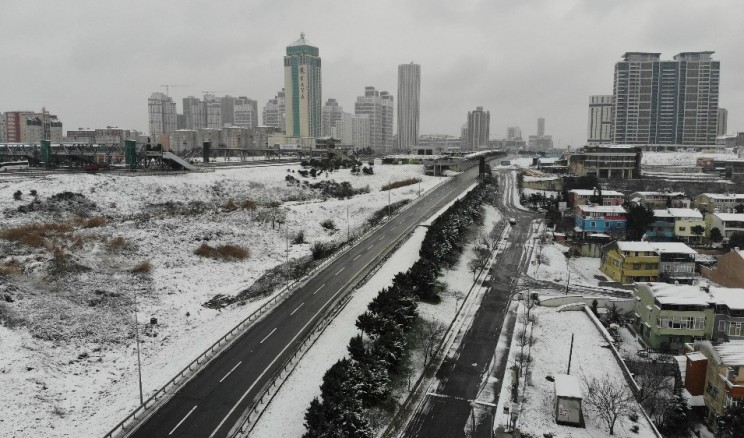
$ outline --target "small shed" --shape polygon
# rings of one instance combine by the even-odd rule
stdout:
[[[584,421],[582,409],[582,403],[583,397],[579,381],[575,376],[569,375],[554,375],[555,385],[555,420],[557,424],[581,427],[584,427]]]

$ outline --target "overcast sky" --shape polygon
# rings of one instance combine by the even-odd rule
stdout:
[[[661,52],[664,59],[683,51],[713,50],[721,65],[720,106],[729,109],[729,133],[743,128],[744,96],[744,0],[703,1],[699,0],[365,0],[254,0],[198,1],[182,0],[70,1],[4,0],[0,4],[0,111],[47,109],[61,118],[65,130],[112,126],[147,131],[147,98],[163,84],[190,85],[169,90],[182,112],[181,98],[214,89],[217,95],[244,95],[259,100],[259,109],[283,87],[283,59],[285,48],[304,32],[308,41],[319,48],[322,60],[323,100],[335,97],[347,112],[353,112],[354,101],[367,85],[397,93],[397,65],[413,61],[422,65],[421,134],[458,134],[468,111],[480,105],[491,112],[491,138],[505,138],[507,126],[520,126],[524,137],[536,133],[536,118],[546,118],[546,133],[553,135],[557,146],[582,145],[586,138],[588,96],[612,93],[613,66],[626,51]]]

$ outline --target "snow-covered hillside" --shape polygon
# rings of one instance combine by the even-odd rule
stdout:
[[[142,346],[143,387],[147,397],[225,332],[268,299],[268,295],[245,304],[214,311],[201,305],[216,294],[233,295],[251,285],[264,271],[286,261],[287,240],[303,230],[306,244],[289,244],[289,259],[307,256],[314,241],[345,241],[348,229],[353,239],[373,212],[399,200],[418,197],[419,184],[382,193],[381,185],[411,177],[421,178],[420,189],[422,193],[444,180],[423,175],[421,165],[375,166],[375,175],[353,175],[345,169],[315,178],[302,178],[295,172],[299,166],[229,168],[206,174],[167,174],[160,176],[133,176],[102,174],[59,174],[23,177],[11,176],[0,179],[1,234],[17,236],[38,236],[23,243],[0,239],[0,386],[3,390],[0,436],[101,436],[139,402],[133,315],[136,294]],[[312,183],[330,180],[350,182],[355,189],[369,187],[369,192],[348,199],[323,198],[319,191],[306,187],[305,181]],[[193,253],[201,244],[242,246],[251,253],[245,260],[221,261],[199,257]],[[146,260],[151,267],[149,273],[132,273],[131,269]],[[336,230],[325,229],[320,222],[333,220]],[[287,175],[300,180],[300,184],[286,182]],[[65,191],[82,195],[54,196]]]

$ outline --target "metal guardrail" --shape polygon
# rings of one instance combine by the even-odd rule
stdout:
[[[114,438],[118,432],[127,430],[135,420],[140,420],[159,401],[168,395],[169,391],[184,384],[212,359],[218,356],[223,350],[239,337],[254,323],[271,308],[277,305],[298,289],[297,285],[307,282],[318,272],[334,262],[349,250],[389,222],[389,220],[383,222],[344,244],[336,253],[314,268],[301,279],[285,286],[280,292],[235,326],[185,367],[181,371],[136,408],[106,434],[103,438]],[[421,196],[403,206],[397,213],[404,212],[440,185],[437,185],[423,192]],[[279,375],[298,354],[296,351],[279,370]],[[265,395],[266,388],[271,383],[275,384],[273,377],[261,392]],[[306,343],[313,330],[303,341],[300,346]],[[449,180],[452,181],[459,179],[459,175]],[[250,409],[255,409],[256,404]]]

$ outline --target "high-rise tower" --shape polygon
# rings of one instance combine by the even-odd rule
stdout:
[[[151,135],[158,141],[163,141],[161,136],[176,130],[176,103],[168,96],[162,93],[157,92],[152,94],[148,100],[149,126]]]
[[[398,66],[398,103],[397,108],[398,126],[397,124],[398,149],[411,149],[417,145],[419,133],[420,113],[420,87],[421,67],[417,64],[411,63],[409,64],[403,64]]]
[[[640,144],[701,145],[714,144],[716,136],[718,109],[720,70],[720,62],[711,59],[712,51],[699,52],[686,52],[675,55],[673,60],[661,60],[659,53],[630,52],[623,55],[623,59],[616,64],[614,76],[613,141],[617,143]]]
[[[284,59],[286,104],[286,134],[295,138],[306,137],[319,137],[321,133],[321,61],[318,48],[311,45],[306,41],[303,32],[299,39],[287,47]]]
[[[479,106],[475,111],[468,112],[467,121],[467,137],[463,149],[471,151],[476,151],[481,147],[487,147],[490,135],[490,111],[483,111],[483,107]]]

